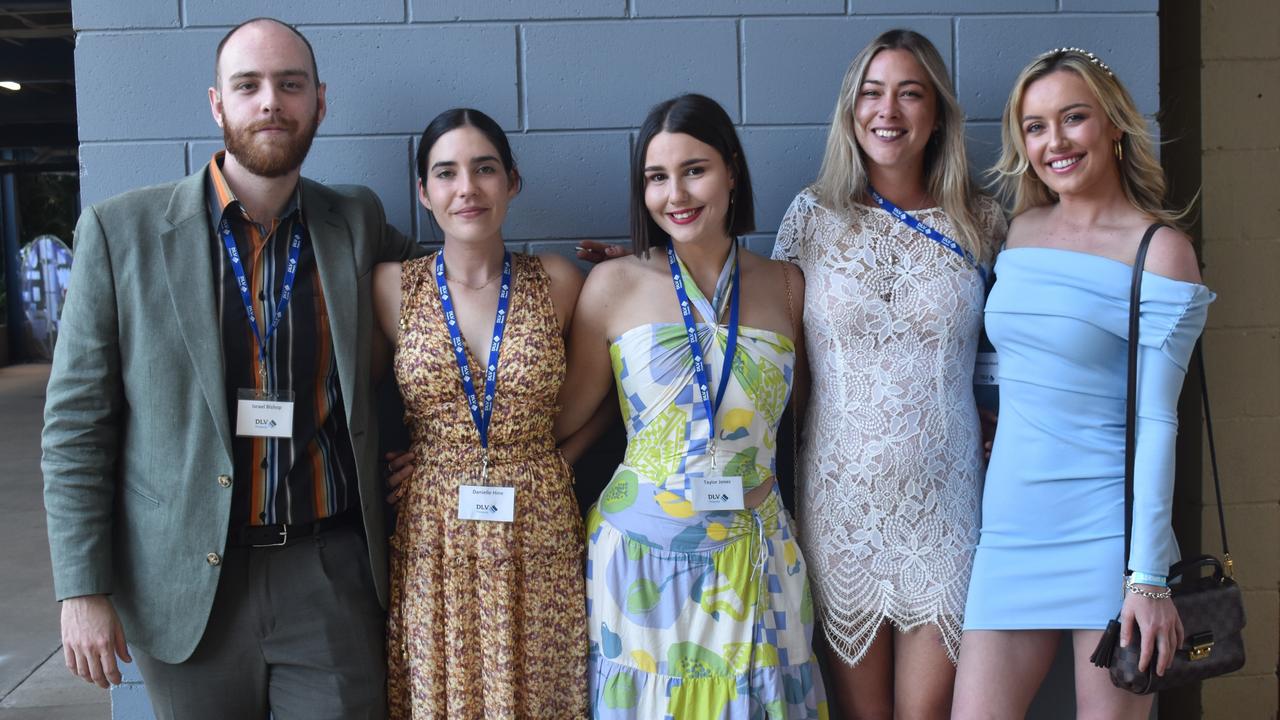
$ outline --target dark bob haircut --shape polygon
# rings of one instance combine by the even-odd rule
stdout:
[[[745,153],[729,116],[717,102],[701,94],[684,94],[656,105],[647,116],[639,131],[631,162],[631,186],[630,223],[634,254],[646,256],[652,246],[667,246],[671,237],[653,220],[645,203],[645,163],[648,147],[654,136],[662,132],[686,134],[718,151],[735,181],[731,210],[725,217],[725,230],[733,238],[755,230],[753,194]]]
[[[420,139],[416,162],[419,179],[424,182],[427,176],[429,153],[438,140],[448,132],[461,127],[473,127],[480,131],[495,148],[505,172],[520,187],[522,183],[508,139],[505,133],[493,119],[481,111],[470,108],[454,108],[438,114],[425,128]]]

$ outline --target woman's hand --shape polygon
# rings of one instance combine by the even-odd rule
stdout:
[[[387,485],[390,491],[386,497],[387,502],[394,505],[400,501],[404,493],[409,486],[405,481],[411,477],[415,468],[414,463],[416,456],[412,451],[392,451],[385,455],[386,462],[384,469],[387,476]]]
[[[1162,677],[1171,663],[1177,649],[1181,647],[1184,637],[1184,630],[1176,608],[1170,598],[1157,600],[1126,592],[1121,614],[1120,646],[1125,648],[1132,639],[1134,626],[1138,628],[1141,644],[1138,671],[1146,671],[1154,653],[1156,661],[1155,673]],[[1164,588],[1136,583],[1136,588],[1155,593],[1162,592]]]
[[[593,264],[597,264],[606,260],[625,256],[630,254],[630,250],[623,245],[606,243],[593,240],[581,240],[575,249],[578,258]]]
[[[984,460],[990,460],[998,419],[997,413],[987,408],[979,408],[982,444]]]

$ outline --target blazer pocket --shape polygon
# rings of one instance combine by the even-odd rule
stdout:
[[[161,506],[161,502],[157,499],[143,492],[131,483],[125,482],[123,485],[125,491],[149,503],[157,508]]]

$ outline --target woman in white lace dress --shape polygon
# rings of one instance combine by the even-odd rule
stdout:
[[[910,30],[892,30],[881,35],[855,57],[844,79],[819,179],[795,198],[780,228],[773,256],[795,262],[806,274],[805,329],[813,380],[797,477],[799,531],[831,657],[832,687],[846,718],[948,717],[972,554],[977,540],[982,467],[981,432],[972,386],[989,262],[1007,227],[997,203],[976,191],[968,177],[961,113],[941,57],[929,40]],[[889,212],[896,207],[907,212],[902,219]]]

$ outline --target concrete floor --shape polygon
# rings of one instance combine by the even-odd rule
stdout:
[[[54,600],[43,505],[39,442],[49,365],[21,365],[0,368],[0,547],[9,550],[0,554],[0,720],[85,720],[110,718],[110,693],[73,677],[64,667],[60,645],[59,606]]]

